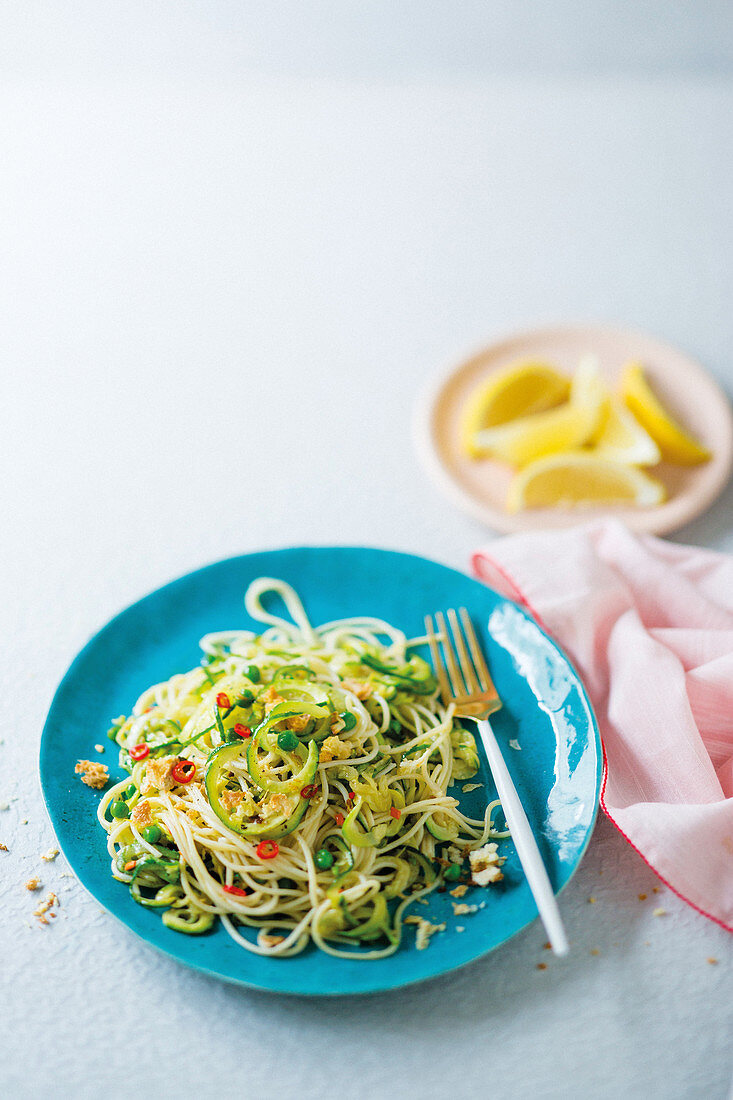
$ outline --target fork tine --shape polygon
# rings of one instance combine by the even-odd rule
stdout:
[[[451,642],[446,622],[442,612],[436,612],[436,621],[441,636],[444,658],[452,686],[452,694],[457,697],[466,694],[466,688],[460,674]]]
[[[432,616],[426,615],[424,620],[432,661],[444,702],[446,702],[451,693],[449,685],[433,625]]]
[[[452,630],[454,642],[467,690],[469,695],[477,693],[480,689],[479,681],[464,640],[455,610],[450,607],[447,614]]]
[[[475,667],[477,671],[482,690],[487,691],[495,689],[473,626],[466,608],[462,607],[460,611],[461,620],[463,624],[465,634],[472,654]]]

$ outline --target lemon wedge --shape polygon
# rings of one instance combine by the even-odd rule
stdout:
[[[507,511],[515,513],[526,508],[553,507],[571,508],[579,506],[629,504],[640,506],[654,506],[665,500],[665,489],[661,483],[636,467],[600,458],[588,452],[577,451],[549,456],[533,462],[515,476],[510,484],[507,500]]]
[[[661,459],[661,453],[657,444],[622,401],[614,395],[607,403],[598,428],[590,440],[592,454],[596,457],[631,465],[648,466],[657,464]]]
[[[662,455],[667,461],[685,466],[695,465],[708,461],[712,455],[677,423],[654,394],[646,379],[641,364],[632,362],[627,365],[622,374],[620,390],[623,400],[645,430],[659,446]]]
[[[462,424],[462,448],[471,457],[480,457],[484,452],[475,446],[474,439],[479,431],[522,417],[539,413],[554,407],[567,400],[570,389],[570,380],[549,364],[534,360],[516,362],[494,372],[487,382],[477,389],[467,404],[464,412]]]
[[[522,467],[543,456],[576,448],[587,442],[598,427],[607,398],[605,386],[600,376],[595,358],[587,357],[581,361],[571,384],[569,401],[558,407],[477,432],[473,438],[475,453],[494,457],[516,467]]]

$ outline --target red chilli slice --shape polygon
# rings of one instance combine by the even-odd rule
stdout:
[[[401,810],[397,809],[396,807],[392,807],[389,812],[391,817],[395,819],[400,819],[402,815]]]
[[[343,826],[345,819],[344,815],[338,812],[335,816],[336,825],[340,827]]]
[[[129,754],[132,759],[137,761],[146,758],[149,754],[150,750],[148,745],[144,743],[139,743],[130,748]]]
[[[189,760],[181,759],[176,762],[171,769],[171,776],[178,784],[187,784],[191,782],[195,775],[196,767],[194,763]]]
[[[317,784],[310,784],[303,787],[300,792],[301,797],[308,800],[313,799],[318,794],[319,788]]]
[[[236,723],[233,728],[235,733],[241,738],[245,739],[250,737],[252,733],[251,728],[247,726],[240,723]]]
[[[274,859],[279,853],[279,845],[274,840],[264,840],[257,845],[256,852],[259,859]]]
[[[217,694],[216,699],[217,706],[221,709],[227,709],[231,706],[229,697],[225,692],[221,692]]]
[[[224,891],[231,895],[245,897],[249,895],[249,890],[233,885],[224,885],[223,887]]]

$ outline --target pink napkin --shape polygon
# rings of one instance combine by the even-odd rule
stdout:
[[[568,530],[522,534],[497,540],[472,557],[477,576],[527,608],[541,626],[559,642],[581,674],[594,707],[604,745],[604,773],[601,804],[608,817],[655,872],[680,897],[708,917],[733,932],[733,558],[707,550],[634,535],[617,521],[601,521]]]

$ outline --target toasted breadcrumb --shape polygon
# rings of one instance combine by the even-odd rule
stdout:
[[[467,885],[463,884],[460,884],[448,892],[453,896],[457,898],[462,898],[466,894],[468,889]]]
[[[455,929],[456,932],[461,933],[465,931],[465,926],[459,925],[457,925]]]
[[[0,844],[0,851],[5,851],[6,853],[9,849],[5,844],[1,843]]]
[[[416,946],[417,950],[425,950],[429,945],[431,937],[436,933],[444,931],[446,927],[446,923],[433,924],[429,921],[419,916],[408,916],[405,920],[404,924],[413,924],[417,925],[416,938]]]
[[[469,852],[469,859],[473,884],[480,886],[487,886],[504,878],[500,868],[505,863],[505,857],[498,856],[498,847],[496,843],[489,843],[480,848]]]
[[[453,912],[456,916],[474,913],[478,911],[478,905],[472,904],[452,902]]]
[[[367,682],[360,681],[355,679],[345,678],[342,682],[343,687],[355,694],[358,699],[364,700],[370,697],[372,693],[372,686]]]
[[[660,917],[667,914],[665,913],[667,912],[663,907],[659,907],[654,909],[652,915],[655,917]]]
[[[45,901],[38,906],[34,911],[34,915],[38,918],[39,923],[46,925],[49,923],[46,914],[52,918],[56,918],[56,913],[51,911],[53,907],[60,905],[57,895],[50,891]]]
[[[547,968],[547,964],[541,962],[537,964],[536,968],[539,970],[546,970]]]
[[[9,809],[9,803],[5,802],[1,802],[3,803],[0,803],[0,811],[5,811]]]
[[[593,895],[588,898],[588,903],[590,904],[594,904],[596,903],[596,899]]]
[[[660,892],[660,888],[655,886],[654,888],[653,886],[653,893],[657,894]]]
[[[708,964],[715,965],[717,965],[719,960],[715,957],[708,957],[707,960]]]
[[[146,761],[145,772],[140,789],[142,795],[155,790],[169,791],[176,785],[171,775],[171,769],[178,758],[174,756],[167,756],[160,759]]]
[[[258,943],[264,947],[274,947],[283,942],[285,938],[284,936],[271,934],[260,932],[258,936]]]
[[[473,791],[478,789],[484,785],[483,783],[469,783],[463,785],[462,791],[465,793],[469,793]]]
[[[642,901],[646,900],[648,895],[645,893],[640,893],[638,896],[638,901]]]
[[[94,747],[95,751],[99,753],[103,753],[104,751],[104,746],[100,744],[95,744]]]
[[[598,956],[601,954],[600,953],[599,949],[595,948],[591,949],[590,950],[590,954],[594,956]]]
[[[551,944],[548,940],[543,944],[543,948],[546,950],[551,950]]]
[[[352,756],[354,747],[342,741],[336,736],[329,736],[322,743],[319,756],[319,762],[323,763],[328,762],[334,759],[345,760]]]
[[[152,822],[152,815],[150,803],[145,799],[141,799],[131,812],[131,819],[136,825],[140,827],[148,825]]]
[[[80,774],[82,782],[93,789],[102,789],[108,782],[109,775],[107,766],[96,761],[84,760],[79,760],[75,767],[75,773]]]
[[[25,884],[25,888],[30,891],[35,891],[40,887],[41,883],[40,877],[36,876],[27,881]]]
[[[41,859],[46,862],[52,862],[59,854],[59,849],[51,848],[45,853],[41,855]]]

